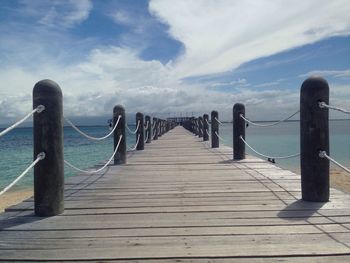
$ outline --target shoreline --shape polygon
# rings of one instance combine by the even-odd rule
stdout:
[[[32,187],[22,188],[13,190],[6,193],[2,196],[0,196],[0,213],[3,213],[6,208],[19,203],[26,199],[27,199],[33,196],[33,191]],[[330,169],[330,187],[335,188],[345,193],[350,194],[350,174],[340,169]],[[294,169],[289,170],[293,172],[299,174],[299,172]]]

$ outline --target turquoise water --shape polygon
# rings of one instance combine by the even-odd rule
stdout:
[[[0,190],[13,180],[33,161],[32,128],[18,128],[0,138]],[[251,126],[247,128],[246,135],[247,142],[257,150],[262,153],[273,156],[288,155],[299,152],[299,122],[287,122],[276,126],[265,128]],[[64,158],[76,166],[82,169],[86,169],[104,160],[107,160],[113,154],[113,144],[112,137],[100,142],[91,141],[85,138],[69,127],[64,127]],[[330,144],[331,156],[350,168],[350,120],[344,121],[330,121]],[[97,137],[103,136],[109,132],[108,127],[100,126],[82,126],[81,129],[88,134]],[[276,160],[279,166],[296,171],[299,169],[299,157],[286,160]],[[220,135],[225,139],[227,146],[232,146],[232,124],[224,124],[220,129]],[[32,185],[33,176],[32,171],[20,181],[16,188],[26,187]],[[134,145],[136,136],[128,134],[127,137],[127,142],[130,147]],[[72,176],[76,172],[65,166],[65,176]],[[247,153],[252,153],[248,148]],[[131,128],[136,128],[131,124]]]
[[[33,153],[32,128],[17,128],[0,138],[0,189],[2,189],[11,182],[29,166],[33,159]],[[105,140],[97,142],[89,140],[83,137],[70,127],[64,127],[64,159],[81,169],[86,169],[94,165],[110,158],[113,153],[113,141],[112,136]],[[81,126],[80,129],[91,136],[100,137],[105,135],[110,132],[108,126]],[[31,171],[14,187],[17,188],[25,187],[32,184],[33,180],[33,172]],[[136,143],[135,135],[128,134],[127,137],[127,144],[130,148]],[[65,169],[65,176],[72,176],[77,172],[66,166]],[[135,125],[129,125],[131,129],[135,129]]]
[[[285,122],[276,126],[268,127],[263,127],[249,126],[246,130],[246,142],[259,152],[271,156],[285,156],[300,152],[300,130],[299,122]],[[350,166],[350,120],[330,121],[330,156],[348,167]],[[281,167],[295,171],[299,171],[300,161],[299,157],[283,160],[276,160],[277,165]],[[232,147],[232,124],[225,123],[221,127],[220,134],[225,140],[225,144]],[[246,147],[246,152],[250,154],[255,155],[251,150]]]

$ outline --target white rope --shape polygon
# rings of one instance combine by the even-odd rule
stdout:
[[[205,129],[206,133],[208,136],[209,138],[210,136],[210,135],[207,129]]]
[[[71,125],[72,128],[74,129],[83,136],[91,140],[100,141],[105,139],[112,135],[116,128],[122,116],[120,114],[118,118],[118,119],[114,127],[110,132],[110,133],[102,137],[93,137],[87,134],[82,131],[76,126],[67,118],[64,115],[63,117],[66,122]]]
[[[9,127],[1,132],[0,133],[0,137],[6,134],[21,124],[29,118],[35,113],[40,113],[45,110],[45,106],[43,105],[39,105],[24,117],[20,120]]]
[[[23,177],[28,173],[30,169],[34,167],[37,163],[45,158],[45,154],[46,153],[42,152],[38,154],[35,161],[34,161],[23,171],[21,175],[20,175],[11,183],[0,192],[0,195],[4,194],[7,191],[13,186]]]
[[[133,151],[136,150],[137,147],[140,139],[140,134],[138,134],[137,140],[134,146],[135,147],[129,148],[129,151]]]
[[[223,123],[219,121],[216,117],[213,118],[221,125],[223,125]]]
[[[248,123],[255,126],[263,127],[267,127],[276,125],[290,119],[291,118],[300,112],[300,110],[299,110],[295,112],[291,115],[286,118],[283,119],[273,123],[269,124],[261,124],[253,122],[244,117],[241,113],[240,116],[240,117]]]
[[[346,171],[346,172],[350,173],[350,169],[349,169],[336,161],[329,156],[327,155],[326,151],[320,151],[319,153],[319,157],[322,158],[326,158],[330,161]]]
[[[152,126],[152,130],[154,130],[156,125],[156,122],[154,122]]]
[[[215,133],[216,135],[221,141],[226,142],[226,140],[219,136],[219,135],[216,130]]]
[[[149,121],[146,122],[145,130],[147,130],[149,125]]]
[[[84,173],[92,174],[97,173],[105,169],[108,165],[113,159],[115,155],[116,154],[121,142],[123,136],[121,135],[120,135],[118,143],[113,154],[103,167],[97,170],[92,171],[84,170],[80,169],[76,167],[72,164],[65,160],[64,161],[65,164],[71,168],[77,171]]]
[[[348,114],[350,114],[350,111],[345,109],[344,109],[334,106],[327,105],[325,102],[319,102],[319,107],[322,108],[326,108],[331,109],[342,112]]]
[[[145,138],[144,143],[146,143],[148,139],[149,135],[149,132],[147,130],[146,135],[146,140]]]
[[[292,158],[296,157],[300,155],[300,153],[290,155],[286,156],[276,156],[276,157],[265,155],[257,151],[253,148],[244,140],[242,136],[240,136],[240,138],[245,144],[247,146],[254,152],[259,155],[266,158],[275,159],[285,159]]]
[[[136,131],[133,131],[129,128],[127,124],[126,125],[127,130],[132,134],[136,134],[138,130],[140,123],[140,121],[137,122],[137,126],[135,130]]]
[[[208,125],[209,127],[210,125],[210,124],[208,120],[209,119],[205,119],[205,120]]]

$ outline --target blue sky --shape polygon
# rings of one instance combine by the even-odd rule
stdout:
[[[350,2],[346,0],[308,0],[295,2],[286,9],[286,2],[279,0],[244,1],[224,0],[213,1],[161,0],[107,0],[103,1],[81,0],[1,0],[0,9],[0,124],[19,117],[31,109],[31,90],[37,81],[47,78],[54,80],[61,86],[64,94],[64,111],[66,115],[79,117],[108,115],[115,104],[124,104],[129,114],[137,111],[166,116],[189,112],[200,114],[216,109],[224,119],[230,119],[232,105],[237,102],[246,103],[247,115],[252,119],[276,119],[298,109],[300,87],[304,79],[311,75],[322,75],[329,81],[331,88],[331,103],[348,108],[350,100]],[[333,117],[343,117],[334,113]]]

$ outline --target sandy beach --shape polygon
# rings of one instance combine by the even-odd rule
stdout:
[[[8,192],[4,195],[0,197],[0,213],[4,211],[5,208],[18,203],[32,196],[33,195],[33,191],[32,190],[28,188],[29,189],[24,189],[13,191]],[[350,193],[350,174],[346,173],[345,171],[336,169],[332,169],[331,171],[331,175],[330,180],[331,187],[338,189],[346,193]]]
[[[19,203],[33,195],[33,190],[28,188],[19,190],[11,191],[10,191],[6,193],[2,196],[0,198],[0,213],[4,211],[4,209],[12,205]]]

